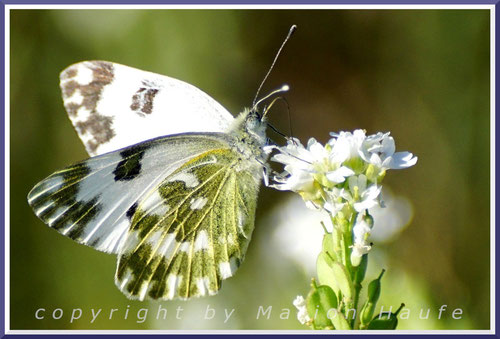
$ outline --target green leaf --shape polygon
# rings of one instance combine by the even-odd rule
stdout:
[[[334,257],[335,257],[335,251],[333,245],[333,238],[332,233],[326,233],[323,238],[322,247],[323,251],[328,253]]]
[[[350,330],[352,329],[348,322],[343,314],[336,309],[334,314],[334,311],[331,311],[326,315],[329,316],[332,323],[337,330]]]
[[[348,299],[348,300],[352,300],[353,294],[353,290],[354,290],[352,281],[347,270],[345,266],[338,262],[333,262],[332,266],[332,270],[334,275],[334,278],[344,297]]]
[[[326,285],[332,288],[333,291],[338,295],[340,289],[336,281],[334,273],[332,269],[333,262],[334,262],[330,256],[324,252],[321,252],[318,257],[317,262],[317,271],[318,279],[321,285]]]

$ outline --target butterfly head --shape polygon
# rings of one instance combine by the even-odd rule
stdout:
[[[250,109],[245,109],[235,120],[235,125],[233,125],[233,132],[235,136],[242,145],[246,145],[253,149],[261,148],[266,142],[266,127],[267,129],[266,117],[255,108]]]
[[[250,135],[254,134],[265,137],[265,133],[267,125],[266,121],[267,119],[264,114],[259,113],[258,108],[252,108],[243,113],[246,114],[244,123],[245,129]]]

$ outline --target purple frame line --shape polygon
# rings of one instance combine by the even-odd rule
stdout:
[[[148,0],[141,2],[130,0],[107,0],[103,1],[95,0],[77,0],[73,1],[63,0],[52,0],[43,2],[39,0],[2,0],[0,3],[4,4],[17,5],[42,4],[47,5],[67,4],[82,5],[93,5],[132,4],[143,5],[166,4],[178,5],[227,4],[260,5],[298,4],[311,5],[325,5],[329,4],[336,5],[368,5],[372,4],[385,5],[397,4],[420,5],[459,5],[463,4],[476,5],[496,5],[500,0],[478,0],[474,1],[468,0],[405,0],[384,0],[380,1],[374,0],[359,0],[355,1],[343,0],[314,0],[307,2],[304,0],[216,0],[192,0],[188,1],[176,0]]]
[[[225,334],[219,333],[215,334],[149,334],[154,336],[154,338],[174,338],[185,339],[209,337],[215,338],[220,337],[228,338],[237,337],[243,337],[246,339],[257,339],[264,338],[281,339],[298,337],[303,338],[320,338],[328,336],[330,334],[326,334],[317,335],[305,333],[303,334],[235,334],[231,333]],[[82,334],[78,335],[74,334],[60,334],[56,335],[44,334],[36,335],[37,338],[64,338],[77,336],[78,339],[82,338],[89,339],[96,338],[110,339],[137,338],[145,336],[145,334],[131,334],[123,335],[111,334],[113,335],[99,334],[92,335],[88,334]],[[433,337],[446,339],[470,337],[472,335],[456,334],[445,334],[447,335],[431,334],[427,335],[423,334],[408,334],[400,335],[398,334],[396,338],[407,339],[416,339],[416,337],[423,335]],[[345,334],[335,335],[335,338],[350,339],[361,337],[371,339],[389,336],[388,334],[375,334],[370,335],[366,334],[353,335]],[[34,335],[6,335],[1,338],[23,339],[32,339]]]
[[[317,0],[307,3],[303,0],[294,0],[252,1],[223,0],[215,1],[206,1],[200,0],[187,2],[175,1],[150,0],[141,3],[131,0],[108,0],[102,3],[96,0],[86,1],[74,1],[54,0],[42,3],[41,1],[10,1],[0,0],[0,17],[4,19],[5,11],[5,5],[56,4],[180,4],[295,4],[361,4],[432,4],[436,5],[455,4],[468,4],[472,5],[485,4],[494,4],[497,13],[500,9],[500,0],[489,0],[469,1],[462,0],[454,1],[449,0],[433,1],[428,0],[414,1],[407,1],[387,0],[383,1],[367,0],[355,1]],[[6,136],[2,127],[0,143],[2,156],[0,160],[0,190],[2,194],[0,198],[0,216],[1,220],[0,241],[4,250],[5,210],[5,150]],[[7,66],[5,62],[5,25],[0,26],[1,39],[0,51],[4,66],[0,68],[0,77],[2,81],[0,86],[2,90],[1,99],[2,106],[0,110],[2,121],[5,121],[5,71]],[[7,337],[5,333],[4,312],[5,291],[4,278],[4,251],[0,255],[0,274],[1,300],[0,311],[0,338]],[[108,338],[120,338],[124,335],[92,335],[78,335],[79,338],[103,337]],[[187,335],[173,334],[168,337],[197,338],[205,335],[199,334]],[[500,36],[500,21],[496,15],[495,20],[495,37]],[[441,338],[449,338],[462,337],[467,335],[452,334],[454,335],[429,335]],[[418,334],[399,334],[397,338],[415,338]],[[266,337],[271,335],[248,334],[244,336],[248,338]],[[495,99],[500,98],[500,86],[495,87]],[[495,56],[500,55],[500,44],[496,43]],[[496,66],[495,79],[500,78],[500,68]],[[272,338],[283,338],[289,336],[284,334],[275,334]],[[16,335],[15,338],[31,338],[33,335]],[[495,197],[500,185],[497,180],[495,187]],[[496,232],[495,240],[497,244],[500,237],[499,232]],[[62,338],[75,335],[65,334],[56,336]],[[52,338],[54,335],[38,335],[44,338]],[[495,273],[500,266],[498,260],[496,260]],[[350,335],[336,335],[337,337],[350,338]],[[500,122],[496,119],[495,128],[498,129]],[[305,333],[298,336],[312,336],[313,334]],[[495,325],[498,324],[498,313],[495,320]],[[208,334],[208,336],[218,336],[222,334]],[[133,334],[128,336],[138,337],[140,334]],[[497,168],[499,163],[497,157],[495,164]],[[224,336],[231,337],[235,334],[228,334]],[[356,335],[359,336],[368,337],[368,335]],[[499,337],[497,334],[489,336]],[[495,138],[495,147],[497,143]]]
[[[499,41],[500,31],[500,21],[498,17],[498,14],[500,10],[500,1],[495,4],[495,61],[494,59],[495,67],[494,81],[495,85],[495,107],[491,107],[494,109],[495,123],[495,131],[497,131],[500,124],[497,113],[498,102],[500,97],[500,89],[496,80],[500,79],[500,70],[496,62],[500,54],[500,45]],[[490,327],[495,328],[498,332],[499,317],[497,305],[498,305],[498,289],[495,287],[499,284],[497,283],[492,287],[495,291],[494,307],[496,315],[494,320],[494,324],[490,324]],[[495,282],[498,277],[495,273],[499,271],[500,265],[498,259],[496,245],[494,254],[495,262],[495,272],[494,270]],[[499,244],[500,235],[498,231],[497,224],[498,217],[496,215],[495,226],[495,245]],[[497,152],[495,152],[495,177],[498,172],[499,162]],[[496,179],[494,190],[494,196],[496,198],[500,185]],[[496,135],[494,140],[495,150],[498,150],[498,145]],[[495,201],[495,213],[496,209],[497,204]]]
[[[4,282],[5,278],[5,263],[4,265],[5,257],[5,226],[5,199],[5,152],[6,136],[4,132],[5,114],[5,105],[6,95],[4,85],[5,87],[5,71],[8,66],[5,62],[5,24],[2,24],[0,29],[1,31],[1,43],[0,50],[3,67],[0,67],[0,74],[1,82],[0,86],[1,90],[1,98],[0,102],[2,106],[0,109],[2,122],[1,126],[2,130],[0,133],[1,136],[0,141],[1,153],[2,155],[0,161],[0,193],[1,191],[0,200],[0,219],[1,217],[0,226],[0,240],[2,251],[0,254],[0,275],[1,277],[0,282],[1,292],[0,303],[1,301],[0,310],[0,335],[4,336],[5,330],[5,312],[4,308],[6,295]],[[5,19],[5,6],[3,3],[0,7],[0,17]]]

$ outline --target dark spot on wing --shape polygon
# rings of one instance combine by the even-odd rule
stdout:
[[[70,67],[65,70],[65,71],[61,73],[61,79],[63,80],[71,78],[76,76],[77,74],[77,70],[74,68]]]
[[[135,217],[131,224],[131,230],[140,232],[138,234],[140,238],[145,238],[150,232],[152,230],[163,225],[163,221],[160,225],[160,217],[156,215],[147,215],[142,213]]]
[[[86,144],[86,149],[90,152],[95,152],[95,151],[99,146],[100,145],[96,142],[92,140],[89,140]]]
[[[129,220],[131,220],[136,211],[138,205],[136,201],[131,207],[127,210],[126,215],[127,216]]]
[[[66,98],[64,99],[71,97],[80,86],[75,80],[66,81],[62,89],[63,98]]]
[[[167,285],[165,279],[166,273],[168,266],[167,260],[163,257],[161,257],[158,265],[152,276],[151,281],[152,285],[150,290],[148,294],[150,298],[155,299],[159,298],[167,293]]]
[[[99,195],[93,199],[87,202],[77,202],[75,207],[73,207],[72,216],[79,216],[77,220],[74,220],[75,224],[66,235],[71,239],[81,241],[81,237],[84,233],[86,225],[96,217],[97,213],[101,210],[101,206],[98,202]]]
[[[173,274],[185,278],[185,271],[189,263],[189,258],[186,252],[179,252],[172,258],[167,258],[161,255],[156,255],[149,243],[142,243],[134,252],[120,255],[116,273],[116,279],[120,282],[127,277],[125,273],[130,272],[130,277],[123,290],[128,292],[130,295],[139,296],[142,290],[144,284],[151,284],[147,295],[153,299],[158,299],[166,296],[169,292],[169,286],[167,285],[168,275]],[[187,279],[183,279],[179,286],[173,286],[178,289],[179,295],[187,294]],[[177,294],[174,291],[173,295]]]
[[[81,106],[78,104],[72,102],[68,102],[70,103],[65,104],[66,111],[67,111],[70,117],[75,117],[77,114],[78,110]]]
[[[97,247],[97,245],[101,242],[101,238],[100,237],[96,237],[94,238],[90,241],[88,245],[91,247]]]
[[[124,150],[120,154],[123,160],[119,162],[113,173],[115,176],[115,181],[125,181],[132,180],[140,174],[142,166],[141,161],[145,151],[145,146],[139,144]]]
[[[79,191],[79,182],[89,174],[90,170],[84,162],[82,162],[69,167],[62,171],[53,174],[35,186],[30,194],[38,197],[30,203],[36,212],[39,208],[43,210],[37,214],[44,221],[48,220],[53,214],[58,206],[50,205],[50,208],[42,208],[48,202],[57,201],[58,205],[72,206]],[[54,182],[59,183],[50,191],[45,190],[45,185],[52,186]],[[60,184],[60,178],[62,181]]]
[[[143,81],[141,86],[137,92],[133,95],[132,99],[132,103],[130,107],[131,109],[140,115],[151,114],[153,110],[153,102],[155,97],[159,91],[158,87],[154,83],[147,81]]]
[[[115,132],[112,128],[112,118],[101,115],[95,112],[89,116],[87,120],[78,122],[75,125],[75,127],[80,134],[91,134],[94,138],[87,143],[87,147],[91,152],[95,151],[99,144],[105,143],[111,139],[115,136]]]
[[[85,143],[88,151],[92,153],[96,151],[100,144],[106,143],[114,137],[115,133],[112,127],[112,118],[104,116],[97,111],[97,105],[101,97],[103,88],[111,83],[114,78],[113,63],[98,61],[85,62],[85,65],[79,64],[71,66],[61,73],[61,88],[67,112],[71,118],[77,118],[79,109],[83,107],[88,113],[88,117],[83,120],[75,120],[74,125],[80,135],[89,135],[90,137]],[[78,67],[88,67],[92,72],[92,81],[87,84],[80,84],[78,81]],[[81,102],[73,102],[69,100],[74,94],[79,94],[83,98]]]
[[[146,278],[152,274],[152,266],[146,264],[151,256],[152,250],[151,245],[144,243],[133,252],[129,254],[122,255],[119,259],[116,274],[117,279],[121,281],[124,277],[124,274],[129,270],[131,270],[132,275],[131,279],[126,286],[127,291],[132,295],[138,295],[142,286],[147,280]]]
[[[93,62],[92,65],[93,76],[93,80],[89,84],[81,86],[80,89],[81,95],[84,97],[82,105],[86,108],[92,112],[95,112],[97,104],[100,98],[103,88],[107,85],[111,83],[114,77],[113,69],[113,65],[111,63],[103,62]]]
[[[65,235],[77,241],[82,242],[81,238],[84,233],[87,226],[97,215],[101,209],[99,202],[100,195],[96,195],[87,200],[77,200],[77,196],[80,190],[80,183],[91,171],[84,161],[82,162],[55,173],[37,185],[29,194],[37,198],[29,202],[41,220],[60,232],[68,231]],[[47,191],[47,187],[53,188]]]

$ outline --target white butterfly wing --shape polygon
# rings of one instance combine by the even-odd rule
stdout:
[[[60,75],[60,83],[65,107],[72,122],[88,153],[92,156],[105,153],[160,136],[188,132],[227,132],[234,118],[226,109],[204,92],[193,86],[180,80],[114,63],[103,61],[84,61],[68,67]]]
[[[188,161],[212,149],[222,148],[227,149],[228,145],[222,134],[216,133],[207,134],[189,134],[159,138],[126,148],[91,158],[54,173],[36,185],[28,195],[28,201],[37,216],[52,228],[78,242],[108,253],[119,253],[120,247],[126,236],[134,210],[133,205],[141,201],[145,194],[154,189],[170,174]],[[187,185],[198,183],[197,178],[191,177]]]
[[[234,147],[237,140],[234,136],[221,133],[189,133],[158,138],[88,159],[55,173],[36,185],[28,195],[28,201],[38,217],[54,229],[77,242],[110,253],[118,254],[118,260],[115,281],[120,290],[131,299],[184,299],[216,294],[224,280],[234,275],[244,258],[254,227],[254,218],[258,191],[260,186],[262,165],[257,160],[243,159],[239,150]]]
[[[235,127],[233,116],[207,94],[184,82],[163,76],[104,61],[85,61],[69,67],[61,73],[61,86],[65,107],[73,124],[90,155],[94,157],[57,172],[37,184],[28,195],[28,202],[41,220],[67,237],[105,252],[119,254],[115,282],[130,299],[183,299],[216,294],[222,281],[232,276],[244,258],[254,226],[254,217],[264,158],[259,151],[265,140],[262,120],[256,120],[256,130],[248,132],[242,124]]]

